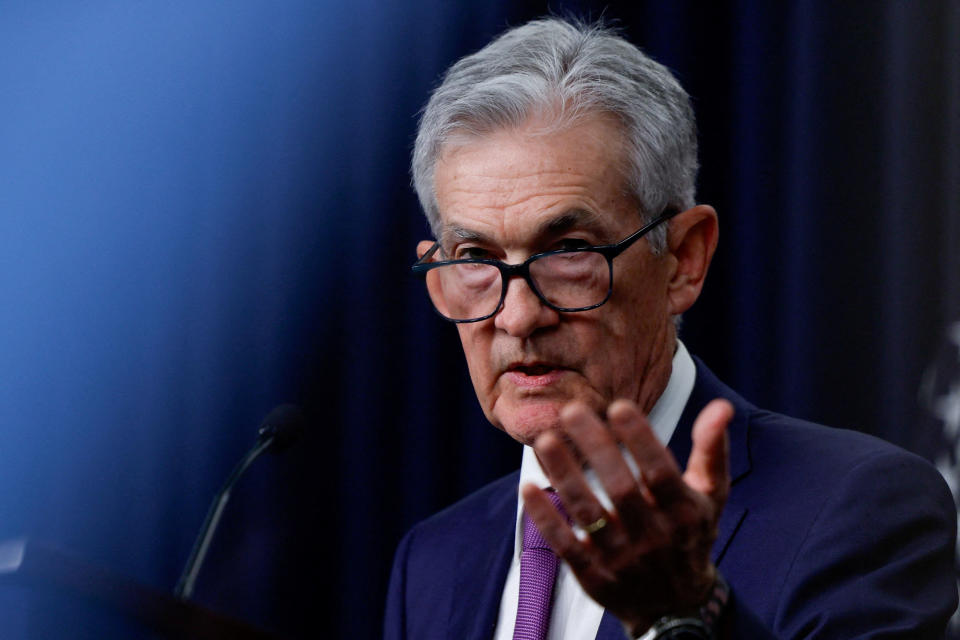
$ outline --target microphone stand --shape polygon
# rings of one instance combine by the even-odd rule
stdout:
[[[175,597],[182,600],[188,599],[192,596],[198,574],[209,548],[212,539],[234,486],[249,466],[266,450],[272,445],[276,437],[276,431],[259,440],[246,454],[235,467],[211,504],[202,527],[193,547],[187,563],[174,591]]]

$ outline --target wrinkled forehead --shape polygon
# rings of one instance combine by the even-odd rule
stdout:
[[[610,220],[592,211],[580,208],[572,208],[555,212],[546,212],[532,225],[528,232],[533,238],[548,238],[562,235],[572,230],[584,230],[593,233],[596,237],[606,239],[608,235],[612,239],[616,237],[610,230]],[[447,247],[464,242],[488,245],[497,242],[481,226],[465,225],[458,220],[454,220],[444,225],[441,235],[438,239],[443,247]]]
[[[434,230],[438,239],[466,238],[485,225],[508,224],[522,217],[527,225],[533,225],[545,232],[577,227],[620,226],[612,216],[630,215],[626,226],[634,226],[638,208],[627,178],[624,144],[618,127],[608,119],[594,117],[563,128],[534,121],[522,127],[503,128],[483,134],[466,131],[451,140],[440,153],[434,169],[434,189],[441,228]]]

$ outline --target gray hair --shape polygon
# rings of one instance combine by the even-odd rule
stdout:
[[[413,184],[435,237],[440,238],[441,224],[434,186],[435,165],[440,154],[451,146],[504,128],[519,127],[534,116],[548,115],[554,129],[571,125],[584,118],[604,114],[613,116],[623,129],[626,153],[625,186],[638,203],[643,221],[648,221],[669,207],[684,210],[694,206],[696,173],[698,168],[695,120],[689,97],[667,68],[653,60],[602,23],[589,24],[550,17],[533,21],[508,30],[477,52],[451,65],[423,111],[413,152],[411,172]],[[661,225],[648,237],[655,252],[663,251],[667,225]]]

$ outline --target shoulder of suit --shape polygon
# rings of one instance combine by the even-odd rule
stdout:
[[[488,526],[490,522],[503,523],[505,516],[510,516],[506,521],[512,521],[516,508],[519,477],[519,471],[515,471],[484,486],[415,525],[412,531],[419,537],[443,535],[451,531],[461,537],[465,529]]]

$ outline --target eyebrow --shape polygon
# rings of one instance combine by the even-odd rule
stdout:
[[[481,243],[489,243],[489,237],[480,232],[456,225],[444,225],[440,240],[441,246],[448,246],[454,241],[469,241]]]
[[[602,221],[598,215],[592,211],[581,209],[571,209],[557,217],[547,220],[538,227],[537,236],[540,237],[560,234],[574,228],[581,228],[603,235],[605,228]]]
[[[534,238],[539,240],[544,238],[558,235],[577,227],[592,231],[602,237],[603,241],[607,241],[607,231],[600,216],[591,211],[583,209],[570,209],[557,216],[544,221],[536,229]],[[440,240],[441,246],[449,246],[453,241],[492,244],[492,240],[485,233],[456,225],[445,225]]]

